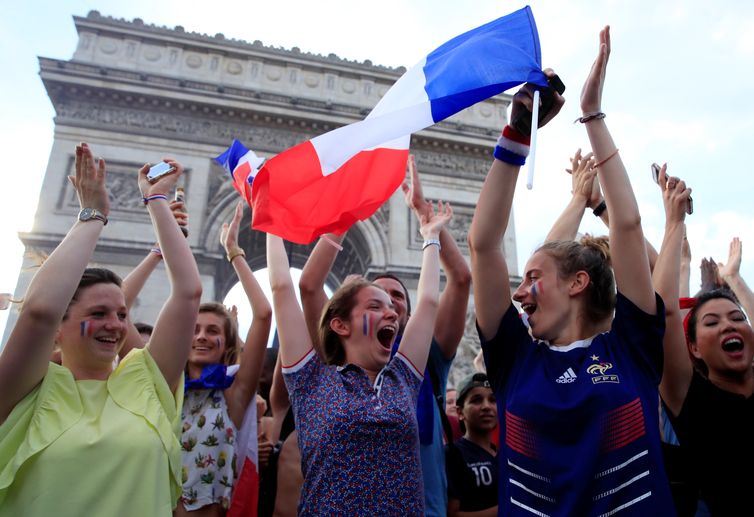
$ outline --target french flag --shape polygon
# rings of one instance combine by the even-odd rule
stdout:
[[[334,130],[291,148],[264,163],[250,187],[251,197],[239,190],[252,207],[254,229],[274,234],[293,242],[305,244],[328,232],[341,234],[358,221],[370,217],[394,192],[404,179],[411,133],[424,129],[474,104],[525,82],[548,86],[542,70],[539,39],[532,13],[529,6],[465,33],[445,43],[408,71],[396,82],[364,120]]]
[[[214,158],[230,175],[232,179],[234,187],[242,197],[249,200],[251,193],[251,185],[259,169],[265,161],[264,157],[259,157],[252,151],[248,149],[235,138],[229,148],[220,155]]]

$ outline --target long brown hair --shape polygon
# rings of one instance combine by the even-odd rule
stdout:
[[[586,289],[586,299],[584,305],[585,314],[591,322],[602,321],[613,313],[616,301],[616,292],[614,276],[611,267],[609,247],[607,237],[594,237],[587,234],[579,241],[552,241],[544,244],[537,250],[546,253],[555,260],[559,277],[563,279],[568,278],[580,271],[586,272],[590,278],[590,282]]]
[[[355,305],[358,293],[366,287],[376,287],[372,283],[362,278],[358,278],[341,285],[335,292],[323,310],[319,326],[319,341],[326,364],[341,365],[345,362],[345,351],[340,336],[330,328],[330,322],[334,319],[348,320]]]

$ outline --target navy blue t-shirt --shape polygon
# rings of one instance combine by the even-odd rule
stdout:
[[[499,482],[499,514],[509,516],[521,515],[582,516],[614,515],[673,516],[675,512],[662,460],[660,442],[657,387],[661,378],[663,357],[662,346],[665,320],[662,300],[657,296],[657,315],[646,314],[618,292],[615,316],[610,331],[567,346],[555,347],[532,339],[513,305],[503,316],[496,337],[482,344],[489,377],[496,394],[500,421]]]
[[[459,499],[459,512],[475,512],[498,506],[498,474],[497,457],[482,447],[462,437],[454,442],[453,446],[446,446],[446,468],[448,483],[448,499]]]

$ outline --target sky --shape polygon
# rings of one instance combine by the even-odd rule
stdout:
[[[725,263],[731,238],[738,235],[743,243],[742,276],[754,285],[754,184],[750,177],[751,149],[754,145],[754,104],[750,94],[754,76],[754,3],[742,1],[571,0],[567,2],[531,0],[530,4],[539,30],[544,67],[553,67],[566,85],[566,104],[560,115],[539,133],[534,189],[526,190],[522,173],[513,204],[520,271],[570,197],[570,179],[564,171],[574,150],[589,148],[584,128],[571,122],[581,114],[578,101],[581,86],[596,54],[599,29],[609,23],[613,42],[602,107],[638,198],[645,235],[658,249],[662,240],[664,217],[659,191],[651,179],[650,164],[668,162],[669,172],[684,179],[693,190],[695,212],[686,221],[692,252],[692,293],[699,285],[698,263],[706,255]],[[6,170],[0,175],[0,191],[5,193],[1,206],[6,216],[0,227],[0,292],[14,292],[23,251],[17,232],[30,232],[53,139],[54,111],[39,78],[38,56],[70,60],[78,41],[72,16],[84,16],[94,8],[104,15],[171,27],[181,25],[187,30],[283,47],[392,66],[411,66],[437,46],[460,33],[521,8],[527,2],[496,0],[383,0],[369,4],[343,0],[297,1],[287,0],[242,2],[223,0],[209,2],[88,0],[0,0],[0,69],[4,70],[0,87],[0,142]],[[604,233],[603,227],[587,212],[581,231]],[[5,326],[7,311],[0,311],[0,336]]]

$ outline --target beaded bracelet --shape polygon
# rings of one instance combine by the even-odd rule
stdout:
[[[160,199],[167,201],[167,196],[163,194],[156,194],[151,196],[143,197],[143,201],[144,205],[147,205],[149,201]]]
[[[602,112],[594,112],[592,113],[588,113],[574,120],[574,123],[578,122],[585,123],[594,120],[600,120],[605,118],[606,114]]]

